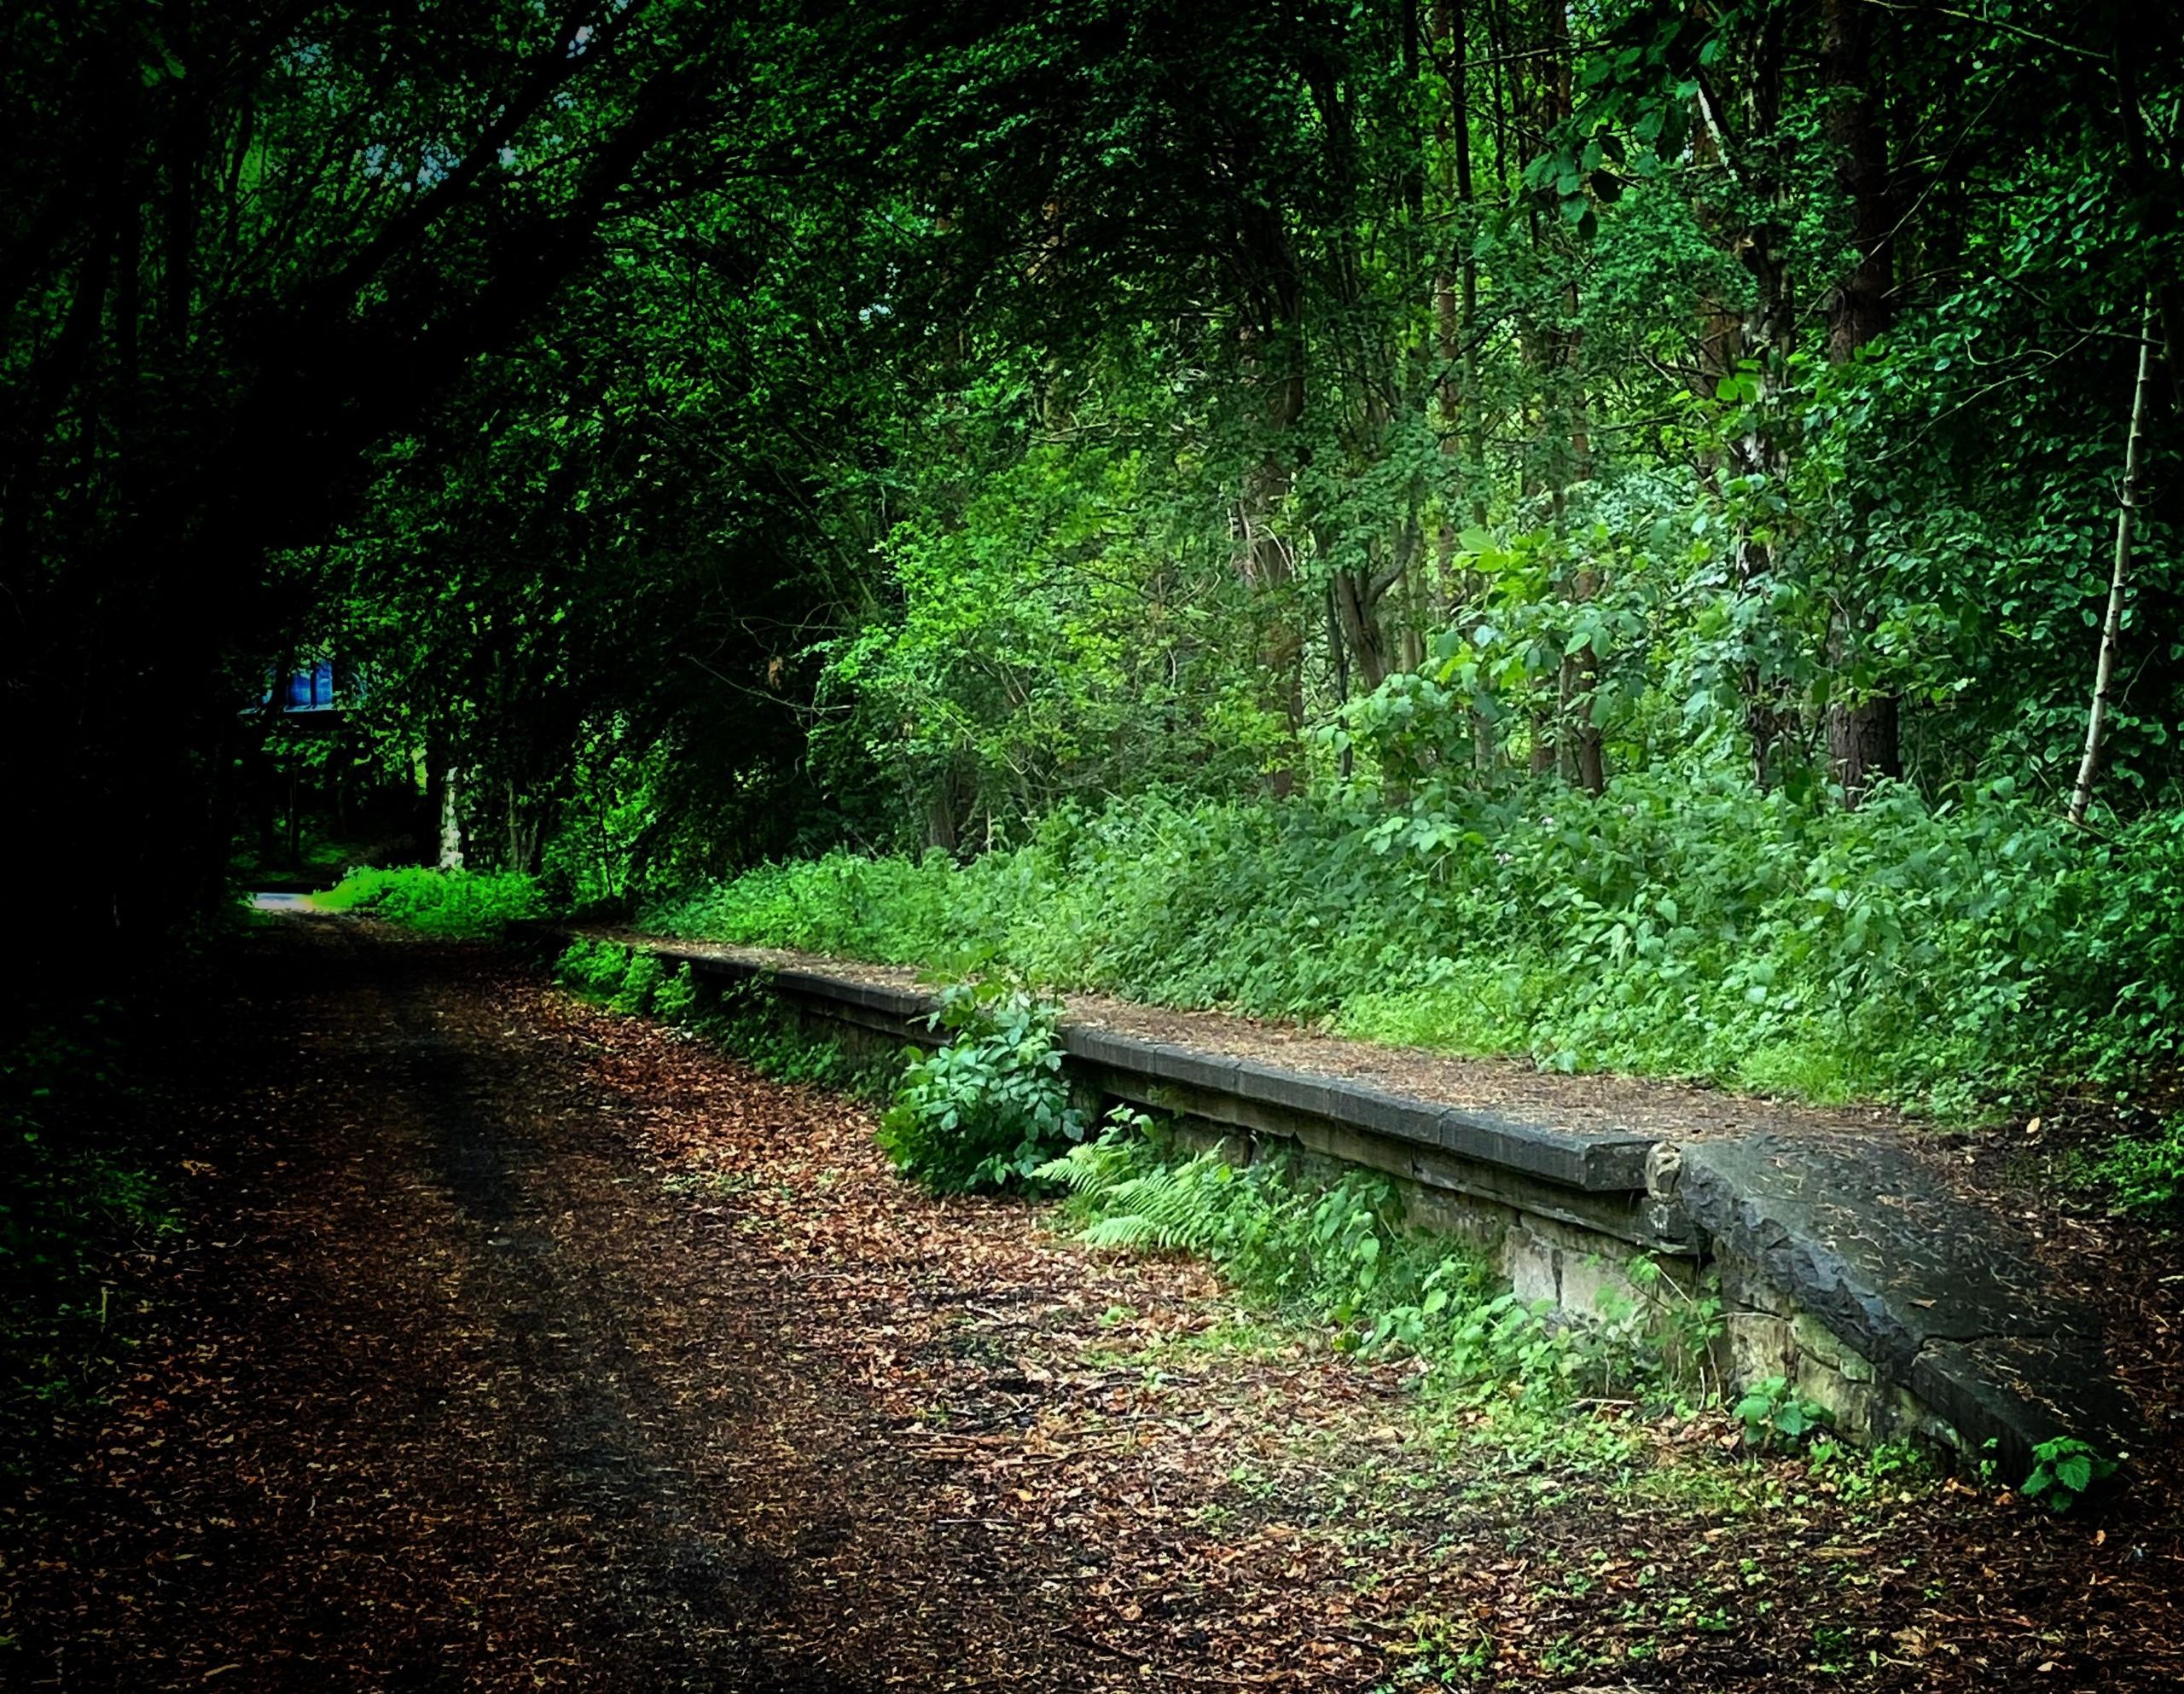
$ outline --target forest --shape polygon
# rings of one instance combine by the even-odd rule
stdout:
[[[2184,649],[2174,546],[2184,33],[2165,5],[1396,3],[1269,9],[1153,5],[723,8],[626,0],[599,6],[253,4],[26,6],[9,21],[9,125],[29,149],[6,206],[6,751],[20,837],[61,851],[61,931],[166,931],[259,867],[435,861],[530,877],[560,909],[667,913],[726,937],[805,939],[937,964],[972,931],[1063,978],[1549,1058],[1925,1099],[2114,1071],[2174,1052],[2184,911]],[[330,660],[341,705],[332,727],[264,711],[269,676]]]
[[[4,752],[18,833],[65,867],[23,921],[32,980],[59,986],[203,932],[242,886],[373,870],[346,902],[380,902],[407,866],[462,867],[413,891],[455,925],[549,912],[1312,1022],[1352,1036],[1984,1120],[2074,1088],[2142,1105],[2159,1187],[2184,1169],[2169,1099],[2184,1011],[2184,639],[2176,553],[2184,26],[2169,6],[1763,0],[1716,6],[1457,0],[1280,8],[1086,6],[300,4],[28,5],[9,18],[6,117],[27,150],[4,206]]]

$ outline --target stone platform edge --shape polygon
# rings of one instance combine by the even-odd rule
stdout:
[[[2119,1451],[2141,1433],[2135,1415],[2109,1379],[2097,1328],[2078,1308],[2027,1314],[2018,1325],[2035,1347],[1997,1362],[1937,1336],[1908,1352],[1897,1343],[1933,1301],[1866,1273],[1756,1188],[1734,1194],[1684,1179],[1684,1165],[1705,1166],[1704,1145],[1623,1130],[1577,1130],[1396,1094],[1360,1082],[1140,1038],[1064,1017],[1059,1030],[1072,1085],[1103,1099],[1157,1110],[1198,1127],[1200,1140],[1279,1137],[1336,1166],[1359,1165],[1397,1176],[1420,1222],[1449,1230],[1495,1256],[1519,1296],[1590,1318],[1642,1307],[1650,1296],[1627,1268],[1642,1254],[1689,1290],[1704,1270],[1718,1272],[1724,1292],[1723,1379],[1745,1386],[1780,1375],[1793,1391],[1826,1405],[1852,1440],[1909,1439],[1971,1463],[1989,1456],[2023,1474],[2037,1443],[2067,1433]],[[644,949],[715,984],[758,985],[834,1030],[873,1041],[937,1045],[938,995],[654,938],[541,923],[523,926],[540,940],[604,939]],[[2055,1370],[2040,1369],[2041,1342],[2061,1333],[2071,1343]],[[1755,1251],[1754,1228],[1790,1250]]]

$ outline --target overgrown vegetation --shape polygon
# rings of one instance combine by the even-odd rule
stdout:
[[[892,1094],[904,1062],[897,1056],[854,1059],[839,1042],[809,1036],[762,984],[746,984],[720,991],[700,987],[686,961],[667,972],[654,955],[618,942],[580,938],[572,943],[555,963],[559,980],[584,996],[624,1015],[652,1015],[732,1053],[756,1070],[779,1081],[821,1083],[877,1099]]]
[[[1346,1033],[1476,1053],[1523,1052],[1551,1066],[1687,1073],[1825,1099],[1879,1094],[1962,1111],[2062,1071],[2119,1082],[2175,1060],[2184,982],[2184,827],[2162,815],[2090,844],[1999,784],[1942,807],[1901,787],[1878,793],[1860,810],[1814,809],[1736,775],[1618,777],[1600,798],[1539,786],[1489,792],[1435,785],[1395,808],[1352,789],[1289,806],[1147,798],[1050,817],[1023,846],[973,860],[828,857],[759,869],[651,914],[662,927],[688,934],[938,967],[984,948],[1036,981],[1169,1003],[1331,1021]]]
[[[2184,1219],[2184,1112],[2167,1116],[2147,1134],[2121,1134],[2094,1151],[2073,1154],[2063,1167],[2065,1177],[2079,1186],[2099,1192],[2119,1211],[2166,1223]]]
[[[879,1141],[904,1174],[938,1191],[1021,1188],[1064,1146],[1083,1140],[1088,1124],[1070,1100],[1056,1026],[1058,1008],[1005,978],[988,976],[944,988],[932,1027],[949,1031],[949,1038],[927,1055],[910,1060],[881,1123]]]
[[[628,915],[773,860],[857,847],[868,908],[762,919],[781,890],[737,884],[692,925],[950,966],[975,914],[1012,926],[1007,959],[1043,979],[1321,1018],[1365,1034],[1962,1109],[2053,1071],[2109,1082],[2175,1055],[2184,702],[2177,549],[2184,35],[2161,9],[1800,3],[1308,3],[1282,13],[1123,1],[1074,9],[449,7],[412,31],[359,5],[234,9],[202,31],[102,0],[13,20],[6,112],[34,142],[9,221],[6,417],[10,792],[107,860],[76,920],[151,922],[213,898],[284,791],[289,843],[437,833],[482,872],[537,874],[555,904]],[[370,896],[388,912],[468,933],[522,908],[421,881]],[[324,661],[334,697],[284,715],[267,684]]]
[[[543,915],[546,905],[533,878],[516,873],[482,873],[405,867],[391,869],[363,868],[351,871],[335,887],[311,897],[314,904],[330,912],[360,910],[427,934],[454,938],[491,938],[502,934],[511,924]]]
[[[1331,1328],[1337,1347],[1365,1354],[1395,1353],[1420,1360],[1433,1391],[1470,1403],[1545,1416],[1583,1394],[1601,1398],[1643,1389],[1665,1403],[1696,1384],[1670,1384],[1664,1370],[1668,1350],[1691,1355],[1679,1319],[1688,1302],[1647,1298],[1609,1323],[1578,1325],[1517,1298],[1488,1263],[1438,1234],[1406,1225],[1393,1182],[1356,1171],[1331,1181],[1306,1181],[1280,1155],[1240,1166],[1217,1150],[1185,1156],[1148,1120],[1135,1117],[1038,1169],[1036,1175],[1066,1189],[1065,1211],[1088,1244],[1108,1250],[1188,1251],[1210,1260],[1240,1293],[1290,1318]]]

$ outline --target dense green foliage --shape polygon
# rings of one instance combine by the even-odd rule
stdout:
[[[427,934],[459,938],[486,938],[499,936],[513,923],[541,916],[546,908],[532,878],[518,873],[482,873],[408,868],[385,870],[366,868],[352,871],[336,886],[312,897],[314,904],[328,911],[363,911]]]
[[[2175,548],[2184,312],[2184,21],[2141,0],[2033,0],[2003,9],[1875,0],[1315,1],[1280,10],[1150,3],[525,3],[129,7],[103,0],[9,12],[0,108],[29,147],[0,210],[0,525],[9,630],[0,742],[29,834],[92,856],[49,916],[104,933],[216,898],[234,851],[324,862],[337,841],[400,838],[410,856],[538,879],[548,900],[603,913],[665,906],[769,859],[814,861],[683,906],[694,927],[925,960],[992,950],[1051,980],[1333,1018],[1359,1032],[1955,1105],[2059,1070],[2116,1077],[2175,1053],[2184,585]],[[265,709],[268,679],[328,656],[339,699],[308,723]],[[376,907],[473,924],[418,883]]]
[[[1618,777],[1600,798],[1536,787],[1419,799],[1401,811],[1343,796],[1310,804],[1134,803],[1051,818],[1024,846],[967,862],[833,856],[758,870],[656,915],[684,932],[945,968],[986,948],[1037,980],[1150,1000],[1333,1021],[1348,1033],[1475,1052],[1528,1051],[1548,1065],[1683,1072],[1824,1097],[1885,1094],[1956,1110],[2057,1071],[2126,1078],[2174,1059],[2184,972],[2184,840],[2173,815],[2154,815],[2098,846],[2079,841],[2044,810],[1991,789],[1940,811],[1896,789],[1856,812],[1809,809],[1735,778]]]

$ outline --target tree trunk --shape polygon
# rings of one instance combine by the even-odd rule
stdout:
[[[1741,315],[1726,301],[1706,301],[1699,349],[1700,368],[1715,386],[1742,374],[1746,361],[1757,362],[1757,392],[1744,403],[1748,426],[1699,465],[1701,474],[1717,480],[1721,473],[1780,482],[1789,470],[1773,416],[1793,336],[1794,302],[1786,251],[1787,189],[1777,157],[1786,46],[1784,21],[1779,12],[1768,14],[1752,36],[1741,144],[1728,131],[1737,116],[1723,109],[1709,79],[1702,73],[1695,93],[1694,156],[1700,164],[1718,165],[1734,191],[1721,204],[1700,201],[1693,206],[1700,226],[1721,251],[1735,258],[1752,280],[1753,299]],[[1738,670],[1755,782],[1763,791],[1773,784],[1773,751],[1783,740],[1780,688],[1753,655]],[[1771,545],[1746,531],[1732,546],[1737,592],[1757,595],[1775,566]]]
[[[1562,660],[1562,741],[1568,748],[1566,778],[1595,796],[1606,789],[1603,738],[1594,712],[1600,676],[1598,650],[1589,645],[1576,654],[1565,654]],[[1565,342],[1565,362],[1568,371],[1571,468],[1572,484],[1588,484],[1592,479],[1589,414],[1583,367],[1583,334],[1576,321],[1580,298],[1573,281],[1566,299],[1572,322]],[[1597,572],[1590,565],[1581,565],[1571,575],[1569,591],[1572,603],[1582,606],[1594,600],[1600,587]]]
[[[1857,256],[1833,290],[1829,304],[1829,357],[1832,363],[1847,363],[1889,325],[1892,311],[1895,214],[1886,137],[1880,122],[1879,94],[1872,64],[1872,0],[1823,0],[1822,73],[1829,92],[1825,124],[1840,184],[1851,208],[1851,239]],[[1831,774],[1851,809],[1860,805],[1873,778],[1902,776],[1898,705],[1893,695],[1878,694],[1830,700],[1826,722]],[[1839,659],[1851,651],[1855,626],[1868,621],[1864,607],[1853,604],[1837,612],[1830,656]]]
[[[1846,805],[1854,809],[1861,803],[1876,778],[1902,778],[1897,705],[1894,697],[1882,693],[1853,702],[1832,702],[1827,711],[1827,732],[1831,774],[1842,788]]]
[[[2113,678],[2121,618],[2135,537],[2143,423],[2152,359],[2157,301],[2151,290],[2142,320],[2140,350],[2126,447],[2125,469],[2119,499],[2111,571],[2083,751],[2067,813],[2072,826],[2082,825],[2088,808],[2100,754]]]
[[[1241,547],[1238,567],[1251,588],[1259,622],[1259,662],[1275,710],[1281,716],[1291,742],[1301,733],[1304,719],[1302,664],[1304,643],[1295,617],[1295,568],[1292,548],[1274,526],[1273,513],[1287,495],[1290,479],[1286,470],[1271,454],[1248,479],[1238,510]],[[1270,786],[1276,798],[1287,798],[1297,786],[1295,764],[1287,762],[1270,773]]]
[[[1354,572],[1337,570],[1330,580],[1330,593],[1342,631],[1354,659],[1356,686],[1361,694],[1368,696],[1378,689],[1391,672],[1384,636],[1378,614],[1378,595],[1373,595],[1371,584],[1361,583]]]
[[[1348,654],[1336,605],[1336,591],[1330,582],[1326,599],[1327,641],[1339,709],[1346,707],[1351,696]],[[1339,774],[1345,781],[1351,777],[1354,769],[1353,748],[1346,736],[1340,745],[1338,758]]]
[[[526,875],[533,869],[543,827],[543,808],[526,807],[523,793],[513,778],[504,779],[508,845],[507,869]]]
[[[1442,153],[1446,227],[1438,247],[1434,320],[1440,379],[1438,387],[1443,456],[1453,462],[1472,522],[1483,528],[1489,514],[1484,496],[1485,442],[1475,345],[1478,303],[1478,270],[1470,211],[1477,200],[1472,154],[1467,21],[1461,0],[1435,0],[1433,37],[1444,57],[1446,88],[1436,132]],[[1452,624],[1483,595],[1483,580],[1472,572],[1460,583],[1453,563],[1459,537],[1447,506],[1458,496],[1454,484],[1444,490],[1443,521],[1436,538],[1436,586],[1445,620]],[[1501,760],[1494,717],[1475,705],[1470,710],[1475,770],[1490,775]],[[1459,242],[1461,256],[1450,260]]]
[[[463,842],[458,808],[458,773],[451,765],[445,769],[442,780],[437,867],[444,871],[462,871],[465,867]]]
[[[1249,207],[1238,234],[1259,281],[1246,303],[1240,332],[1241,380],[1259,392],[1267,444],[1259,465],[1246,477],[1237,508],[1238,571],[1253,591],[1261,667],[1273,708],[1281,715],[1293,747],[1304,723],[1303,669],[1304,641],[1296,600],[1294,549],[1275,526],[1275,516],[1292,483],[1281,444],[1302,417],[1305,398],[1302,348],[1288,339],[1298,322],[1301,296],[1294,256],[1276,214],[1265,207]],[[1293,756],[1270,773],[1269,786],[1276,798],[1287,798],[1297,786]]]

